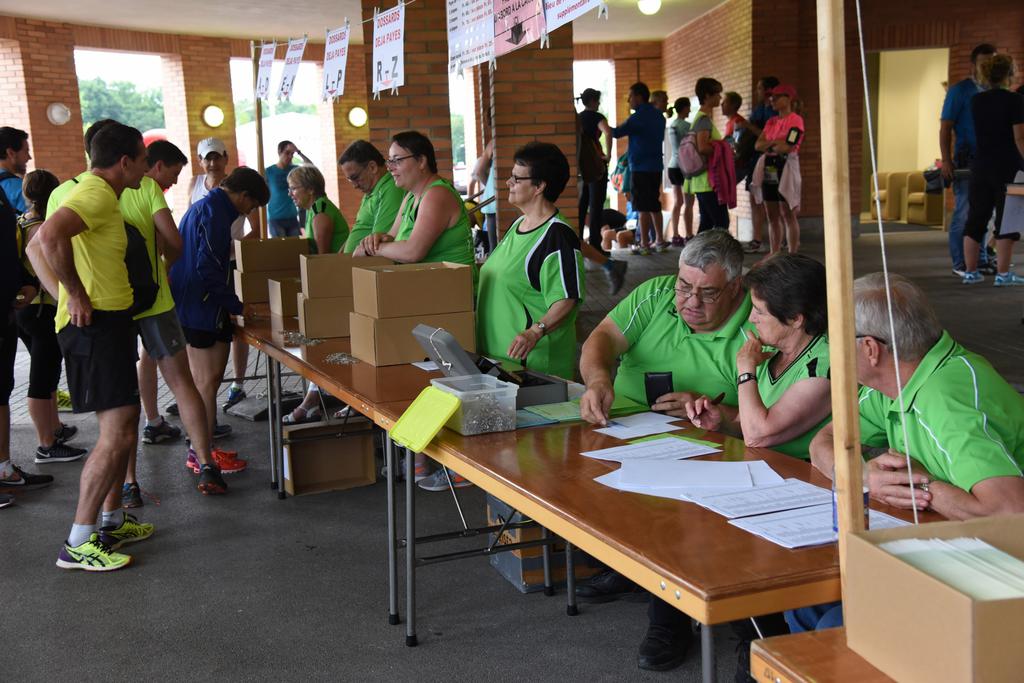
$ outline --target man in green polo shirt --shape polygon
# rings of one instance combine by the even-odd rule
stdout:
[[[391,174],[386,170],[384,158],[372,144],[363,140],[356,140],[345,150],[338,162],[343,174],[355,188],[364,193],[356,218],[343,249],[344,253],[351,254],[360,244],[363,239],[373,233],[385,233],[390,231],[395,221],[396,216],[406,194],[404,190],[397,187]]]
[[[895,340],[890,339],[885,284],[881,272],[859,278],[855,283],[858,381],[863,385],[860,394],[861,442],[869,446],[890,449],[867,464],[869,492],[875,498],[896,507],[930,509],[952,519],[1024,512],[1024,398],[1007,383],[984,358],[963,348],[942,328],[921,290],[904,277],[890,274]],[[827,426],[813,439],[810,449],[813,464],[829,477],[833,470],[832,427]],[[903,414],[900,410],[897,366],[902,384]],[[905,456],[912,458],[909,472]],[[911,478],[915,487],[911,498]]]
[[[587,389],[581,399],[581,417],[591,423],[605,425],[616,394],[647,405],[644,374],[650,372],[671,372],[674,392],[651,398],[652,409],[686,419],[685,404],[701,395],[715,398],[724,393],[724,404],[738,406],[736,355],[744,343],[752,301],[742,285],[743,252],[740,243],[724,230],[709,230],[694,237],[681,252],[679,274],[652,278],[638,287],[609,313],[584,343],[579,367]],[[692,637],[689,617],[653,595],[649,604],[649,627],[638,652],[638,668],[653,670],[670,670],[683,662]],[[577,585],[577,597],[585,601],[604,602],[637,590],[630,581],[610,570]],[[611,378],[616,359],[621,359],[614,385]]]

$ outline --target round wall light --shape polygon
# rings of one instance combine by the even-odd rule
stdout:
[[[366,125],[368,121],[368,114],[364,108],[356,106],[349,110],[347,117],[349,122],[353,127],[360,128]]]
[[[205,124],[212,128],[220,127],[224,123],[225,117],[223,110],[219,106],[213,105],[207,105],[202,112],[202,119]]]
[[[655,15],[661,8],[662,3],[661,0],[638,0],[637,6],[640,12],[645,15]]]
[[[48,121],[55,126],[61,126],[66,124],[70,121],[71,115],[71,110],[65,104],[58,102],[54,102],[47,105],[46,114]]]

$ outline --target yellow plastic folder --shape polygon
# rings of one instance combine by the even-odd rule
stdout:
[[[422,391],[395,424],[390,433],[392,440],[402,446],[416,453],[422,452],[459,407],[461,402],[459,398],[430,385]]]

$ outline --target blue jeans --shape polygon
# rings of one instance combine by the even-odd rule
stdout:
[[[268,219],[268,231],[270,237],[296,237],[301,235],[301,228],[297,216],[287,219]]]
[[[949,245],[949,250],[953,267],[959,269],[964,268],[964,230],[969,211],[969,178],[954,178],[952,186],[955,200],[953,212],[951,217],[948,235]],[[979,265],[987,265],[988,257],[984,247],[980,250]]]
[[[843,625],[842,602],[829,603],[786,611],[784,617],[792,633],[825,629],[838,627]]]

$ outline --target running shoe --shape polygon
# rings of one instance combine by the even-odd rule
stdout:
[[[614,295],[618,293],[623,286],[628,265],[625,261],[613,260],[609,260],[604,271],[607,281],[609,294]]]
[[[14,496],[7,494],[0,494],[0,509],[11,505],[15,502]]]
[[[762,249],[762,242],[758,240],[752,240],[743,244],[743,251],[749,254],[756,253],[760,253]]]
[[[953,275],[962,279],[966,274],[965,266],[961,265],[952,268],[952,273]]]
[[[213,438],[224,438],[231,435],[233,430],[230,424],[226,424],[216,423],[213,429]]]
[[[106,526],[99,529],[101,539],[115,550],[124,545],[144,540],[153,535],[155,528],[154,524],[141,523],[132,515],[126,512],[122,512],[123,518],[119,526]]]
[[[246,398],[246,392],[240,387],[231,386],[226,400],[222,405],[223,412],[227,413],[228,409],[240,402]]]
[[[657,253],[662,253],[666,252],[669,248],[670,244],[666,242],[658,242],[653,245],[653,250]]]
[[[121,553],[114,552],[114,548],[102,539],[99,533],[93,532],[89,540],[78,546],[72,547],[65,543],[60,552],[55,566],[64,569],[78,569],[99,572],[119,570],[131,563],[131,557]]]
[[[433,474],[418,482],[418,486],[424,490],[436,492],[440,491],[444,491],[448,489],[448,478],[445,474],[444,467]],[[451,478],[451,483],[453,487],[458,488],[472,486],[473,484],[453,471],[447,470]]]
[[[49,447],[38,446],[35,453],[34,462],[38,464],[60,462],[69,462],[79,460],[88,452],[87,450],[66,445],[60,441],[56,441],[53,446]]]
[[[205,495],[218,494],[222,494],[226,493],[228,488],[221,475],[219,468],[215,465],[201,465],[199,475],[199,480],[196,488]]]
[[[671,243],[672,246],[683,247],[686,243],[686,239],[680,236],[676,236],[672,238]]]
[[[1021,286],[1024,285],[1024,277],[1019,276],[1012,271],[1004,274],[997,274],[993,283],[995,287]]]
[[[165,413],[172,416],[179,416],[179,411],[178,406],[176,402],[169,404],[165,407]]]
[[[69,425],[61,423],[61,426],[55,431],[54,435],[57,442],[61,444],[66,443],[74,438],[78,431],[77,426]]]
[[[240,472],[247,468],[247,461],[237,458],[237,452],[233,451],[226,451],[214,448],[211,454],[214,462],[222,473],[229,474]],[[196,474],[200,474],[202,467],[193,449],[189,449],[186,466]]]
[[[11,466],[14,472],[14,476],[6,479],[0,479],[0,491],[5,490],[31,490],[45,487],[51,485],[54,479],[51,475],[42,475],[26,473],[17,466],[12,463]]]
[[[141,494],[141,490],[138,483],[124,483],[122,491],[122,508],[128,509],[142,507],[144,504]]]
[[[142,441],[146,444],[158,444],[163,442],[180,438],[182,433],[180,428],[170,424],[166,419],[162,419],[159,426],[144,426]]]
[[[71,401],[70,393],[66,390],[58,389],[56,392],[57,407],[59,412],[71,412],[73,408]]]
[[[984,275],[997,275],[997,268],[994,258],[991,262],[979,264],[978,268],[978,272]]]
[[[984,281],[984,276],[977,271],[970,271],[965,273],[962,279],[962,283],[967,285],[976,284],[980,283]]]

